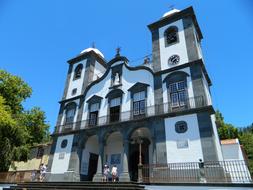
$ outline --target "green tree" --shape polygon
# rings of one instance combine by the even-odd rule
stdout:
[[[15,114],[20,113],[23,109],[22,102],[27,98],[31,96],[32,92],[32,90],[27,83],[24,82],[20,77],[12,75],[9,73],[3,70],[0,70],[0,94],[5,100],[5,104],[9,106],[10,106],[12,113]]]
[[[218,129],[218,132],[220,139],[229,139],[238,138],[239,133],[237,128],[235,127],[231,124],[229,124],[225,123],[224,118],[222,115],[222,114],[218,109],[215,114],[216,120],[216,125]]]
[[[49,126],[46,122],[45,114],[39,107],[35,107],[30,110],[24,110],[22,104],[27,98],[31,96],[32,90],[27,83],[24,82],[20,77],[12,75],[5,71],[0,70],[0,159],[0,171],[4,171],[8,170],[12,160],[27,160],[29,151],[32,145],[49,141],[50,138],[49,133]]]
[[[17,122],[12,118],[11,113],[11,109],[7,106],[3,103],[5,103],[4,99],[1,95],[0,98],[0,159],[0,171],[4,171],[8,170],[8,169],[13,157],[13,148],[20,145],[25,143],[25,139],[23,138],[27,135],[25,135],[25,131],[17,127]]]
[[[251,174],[252,176],[253,174],[253,133],[251,132],[244,132],[240,134],[239,139],[242,146],[243,144],[243,147],[248,158],[249,166]]]
[[[50,136],[49,131],[49,125],[46,123],[45,118],[46,120],[45,112],[43,112],[39,107],[35,107],[30,110],[26,111],[21,115],[20,114],[19,122],[25,129],[28,133],[29,137],[27,139],[27,143],[31,145],[40,143],[44,142],[48,142]]]

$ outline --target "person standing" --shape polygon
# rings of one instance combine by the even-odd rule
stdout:
[[[40,167],[40,181],[43,182],[45,178],[47,168],[46,165],[42,163]]]
[[[104,178],[103,176],[103,181],[106,182],[108,181],[108,176],[110,172],[109,166],[106,164],[105,163],[103,172]]]
[[[117,167],[115,164],[112,168],[112,173],[111,171],[112,177],[112,182],[116,182],[117,176]]]

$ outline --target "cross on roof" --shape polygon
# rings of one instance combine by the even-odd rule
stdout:
[[[176,5],[170,5],[169,8],[171,10],[173,10],[175,6]]]
[[[92,42],[91,47],[94,48],[95,48],[95,42]]]
[[[118,46],[116,49],[116,56],[120,56],[121,47]]]

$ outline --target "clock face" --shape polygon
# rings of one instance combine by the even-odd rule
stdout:
[[[179,63],[180,59],[181,58],[177,55],[173,55],[169,58],[168,63],[171,65],[175,65]]]

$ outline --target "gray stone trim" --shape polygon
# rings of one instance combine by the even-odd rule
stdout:
[[[93,57],[105,68],[107,68],[106,60],[103,58],[98,54],[92,50],[92,51],[87,52],[82,54],[80,54],[76,57],[67,61],[70,64],[74,64],[89,57]]]
[[[188,77],[190,76],[186,73],[182,71],[178,71],[171,73],[166,76],[163,81],[164,84],[164,82],[166,83],[166,87],[168,88],[170,84],[181,81],[183,81],[187,82],[187,77]]]
[[[211,117],[210,113],[206,112],[200,112],[202,113],[197,113],[198,124],[199,126],[200,137],[202,148],[203,155],[204,161],[218,161],[217,146],[216,148],[215,138],[212,125]]]
[[[155,75],[154,78],[154,91],[155,105],[161,105],[163,102],[163,94],[162,79],[161,75]]]
[[[62,104],[61,102],[60,109],[58,115],[57,121],[56,125],[58,126],[61,125],[62,117],[63,119],[64,107],[65,107],[63,102]]]
[[[94,80],[93,79],[94,72],[96,60],[95,57],[91,56],[92,57],[88,57],[87,59],[85,71],[83,82],[83,84],[81,94],[83,94],[87,87],[90,81]],[[82,116],[84,107],[84,102],[85,100],[83,96],[81,96],[80,99],[78,113],[77,118],[77,122],[82,120]],[[80,129],[81,122],[80,121],[76,127],[78,129]]]
[[[202,70],[200,65],[195,64],[195,65],[190,66],[190,70],[192,82],[192,85],[194,97],[203,97],[205,102],[206,100],[207,102],[207,94],[206,96],[203,80]]]
[[[160,52],[159,37],[159,31],[157,28],[156,30],[152,30],[152,63],[154,71],[156,72],[161,70]]]
[[[192,18],[190,17],[185,17],[187,18],[183,18],[183,23],[185,36],[186,46],[189,62],[196,60],[200,59],[199,58],[198,52],[196,39],[194,35],[195,35],[193,25]]]
[[[73,68],[73,65],[69,65],[69,67],[67,77],[65,84],[64,92],[63,97],[62,99],[66,99],[68,91],[70,80]]]
[[[149,25],[148,26],[148,27],[151,31],[158,28],[162,27],[176,21],[185,17],[186,17],[190,16],[192,19],[194,24],[200,40],[201,39],[203,38],[203,37],[199,26],[193,9],[192,7],[189,7],[185,9],[180,11],[180,12],[174,14],[167,17],[163,17],[159,20]]]
[[[133,98],[133,95],[136,93],[143,91],[145,91],[145,96],[147,99],[147,87],[151,85],[143,83],[142,83],[140,82],[138,82],[136,83],[127,90],[131,92],[131,98]]]
[[[74,136],[74,137],[72,145],[70,158],[68,166],[68,171],[71,172],[72,177],[72,181],[80,181],[80,154],[79,150],[78,143],[80,139],[79,138],[79,134],[75,135]]]
[[[51,170],[53,161],[54,155],[56,148],[57,141],[58,137],[53,137],[52,139],[52,143],[49,156],[48,160],[48,164],[47,168],[49,169],[47,169],[49,173]]]
[[[86,101],[89,105],[88,104],[90,110],[90,107],[92,104],[99,103],[99,108],[100,106],[101,101],[103,98],[102,97],[95,95],[94,95]]]
[[[182,65],[175,66],[171,68],[159,71],[154,74],[156,75],[161,74],[165,74],[170,72],[177,71],[177,70],[185,68],[196,65],[200,65],[201,68],[204,75],[205,76],[209,86],[213,85],[212,84],[206,69],[202,59],[200,59],[190,62],[187,63]]]
[[[115,90],[111,90],[110,93],[109,91],[105,97],[106,98],[108,98],[108,100],[119,97],[123,97],[122,96],[124,93],[125,92],[120,89],[113,89]]]

